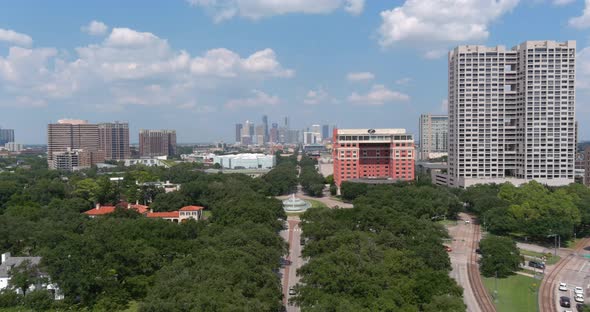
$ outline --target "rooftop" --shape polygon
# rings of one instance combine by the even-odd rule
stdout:
[[[186,207],[182,207],[179,211],[199,211],[205,208],[201,206],[184,206]]]
[[[171,212],[151,212],[147,213],[147,217],[150,218],[179,218],[179,211],[173,211]]]
[[[6,253],[2,254],[2,261],[0,265],[0,278],[4,278],[9,277],[9,271],[13,266],[17,266],[26,260],[28,260],[34,265],[39,265],[40,261],[41,261],[41,257],[12,257],[10,253]]]
[[[357,135],[361,134],[363,135],[367,134],[376,135],[386,135],[405,134],[406,130],[401,128],[381,129],[372,129],[366,128],[368,129],[337,129],[337,134],[340,135]]]

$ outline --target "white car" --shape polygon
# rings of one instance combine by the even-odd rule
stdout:
[[[578,295],[583,295],[584,293],[584,291],[582,287],[576,287],[574,288],[574,292],[576,295],[580,294]]]
[[[559,289],[561,291],[565,291],[569,290],[567,288],[567,284],[565,283],[560,283],[559,286],[558,290]]]
[[[578,294],[576,294],[575,298],[574,298],[576,302],[583,303],[584,301],[584,297],[582,295]]]

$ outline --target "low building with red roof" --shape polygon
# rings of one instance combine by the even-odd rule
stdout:
[[[150,211],[149,206],[137,204],[127,204],[127,209],[132,209],[149,218],[159,218],[178,223],[189,219],[200,220],[202,219],[202,212],[205,207],[199,206],[186,206],[176,211],[166,212],[154,212]],[[96,208],[83,212],[92,218],[113,213],[117,207],[113,206],[102,206],[97,203]]]

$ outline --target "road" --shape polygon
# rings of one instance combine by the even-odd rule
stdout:
[[[298,216],[289,216],[287,220],[288,225],[288,229],[281,231],[281,236],[289,243],[289,253],[287,257],[292,263],[283,267],[282,281],[284,298],[283,301],[287,308],[287,312],[295,312],[299,311],[299,307],[288,304],[288,300],[291,296],[289,294],[289,289],[294,286],[299,282],[299,276],[297,276],[297,270],[305,263],[301,257],[301,247],[300,243],[301,235],[301,229],[299,226],[300,220]]]
[[[476,260],[475,249],[481,237],[479,230],[479,226],[474,223],[472,217],[463,213],[459,214],[460,221],[455,225],[449,226],[448,230],[452,240],[451,246],[452,250],[449,254],[451,262],[452,270],[449,275],[458,282],[464,289],[463,295],[464,301],[467,306],[467,311],[474,312],[490,311],[491,307],[487,306],[485,310],[480,307],[481,301],[487,296],[487,292],[482,288],[481,279],[478,271]],[[464,222],[469,220],[469,223]]]
[[[584,288],[584,298],[590,294],[590,264],[588,258],[590,255],[590,239],[587,238],[580,241],[574,250],[568,249],[561,249],[557,252],[563,257],[558,263],[552,266],[547,266],[546,271],[546,275],[542,282],[539,293],[540,312],[548,312],[561,311],[564,309],[558,305],[560,296],[566,296],[570,298],[572,305],[572,310],[575,311],[575,304],[573,292],[575,286]],[[559,291],[558,286],[561,282],[567,283],[568,291]]]

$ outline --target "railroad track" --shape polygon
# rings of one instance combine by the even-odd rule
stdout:
[[[469,258],[468,269],[468,278],[475,297],[482,312],[496,312],[496,309],[489,294],[483,284],[479,270],[478,259],[475,249],[478,248],[478,243],[480,236],[480,225],[473,222],[473,236],[471,249]]]
[[[590,243],[590,238],[585,238],[576,244],[575,252],[560,260],[552,270],[549,274],[546,275],[541,284],[539,292],[539,307],[541,312],[558,312],[556,304],[555,289],[556,285],[556,281],[559,274],[563,269],[575,256],[579,252],[586,246]]]

